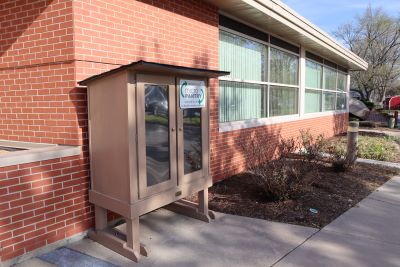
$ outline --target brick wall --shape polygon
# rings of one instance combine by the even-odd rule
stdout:
[[[77,79],[81,80],[88,76],[101,72],[105,67],[100,65],[110,65],[105,68],[112,68],[114,64],[126,64],[133,61],[142,60],[193,67],[217,69],[218,65],[218,16],[216,8],[198,0],[140,1],[111,0],[105,1],[94,0],[90,1],[74,1],[75,46],[75,56],[78,61],[77,70]]]
[[[1,27],[0,38],[0,129],[0,139],[76,145],[81,143],[84,138],[81,133],[85,131],[84,121],[82,121],[85,96],[84,92],[75,89],[75,76],[73,39],[72,0],[7,0],[0,3],[0,23]]]
[[[293,137],[298,137],[301,129],[309,129],[311,134],[315,135],[322,134],[326,137],[330,137],[336,134],[342,133],[346,131],[348,118],[348,114],[334,115],[275,124],[259,127],[227,132],[219,132],[217,110],[218,103],[213,99],[214,112],[211,118],[210,134],[211,140],[211,151],[210,155],[211,169],[211,173],[215,181],[217,181],[237,173],[243,171],[247,163],[246,151],[243,148],[243,144],[246,144],[251,139],[256,139],[265,140],[268,147],[264,148],[269,152],[272,157],[275,153],[280,140]]]
[[[89,178],[87,168],[87,157],[77,156],[67,157],[0,168],[0,261],[5,261],[51,243],[83,231],[87,229],[93,225],[93,212],[92,207],[88,202],[88,196]]]

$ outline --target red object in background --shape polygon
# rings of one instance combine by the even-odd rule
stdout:
[[[385,109],[394,110],[400,110],[400,95],[396,96],[390,97],[387,97],[384,102],[384,107]]]

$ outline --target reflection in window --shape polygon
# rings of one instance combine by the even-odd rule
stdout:
[[[337,74],[336,70],[333,69],[328,67],[324,67],[324,89],[336,90],[336,76]]]
[[[202,169],[202,149],[201,113],[201,108],[192,108],[190,109],[183,109],[183,117],[184,155],[184,175]]]
[[[346,94],[344,93],[338,93],[337,96],[337,104],[336,109],[339,110],[346,110],[347,108],[347,103]]]
[[[298,88],[287,87],[277,86],[270,86],[270,116],[281,116],[285,115],[298,114]]]
[[[346,75],[340,72],[338,72],[338,76],[337,89],[341,91],[345,91],[346,85],[346,77],[347,79]]]
[[[145,126],[146,148],[146,159],[147,181],[147,186],[151,186],[168,180],[170,179],[170,162],[169,139],[169,111],[168,86],[164,85],[153,85],[145,84]]]
[[[336,106],[336,93],[326,92],[324,92],[323,95],[323,110],[326,111],[330,111],[335,110]]]
[[[298,72],[299,60],[298,56],[293,55],[288,53],[274,48],[270,48],[270,67],[271,69],[270,82],[277,83],[294,85],[298,85]]]

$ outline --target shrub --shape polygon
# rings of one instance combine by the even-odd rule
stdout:
[[[267,162],[252,169],[253,178],[255,182],[265,194],[269,200],[283,200],[292,199],[298,197],[304,185],[306,185],[305,175],[310,169],[301,161],[282,158],[276,160]]]
[[[303,187],[308,183],[312,183],[312,181],[305,179],[307,173],[312,169],[317,169],[313,167],[316,163],[314,154],[320,154],[320,144],[323,137],[313,138],[309,132],[303,133],[303,138],[291,138],[285,139],[281,138],[277,150],[278,157],[274,160],[268,159],[264,156],[260,156],[252,157],[258,162],[262,159],[266,159],[266,160],[257,165],[249,167],[249,171],[252,173],[256,183],[265,194],[268,199],[273,200],[283,200],[292,199],[298,197]],[[262,150],[262,147],[257,147],[256,143],[259,145],[263,142],[255,141],[251,145],[251,149],[258,151]],[[302,149],[306,152],[300,157],[292,157],[300,149]],[[304,145],[308,146],[304,149]],[[316,140],[317,146],[314,143]]]
[[[294,137],[286,139],[281,138],[278,147],[278,154],[279,158],[288,158],[290,157],[298,151],[300,147],[299,143],[298,138],[292,138]]]
[[[309,129],[305,130],[300,130],[300,140],[302,149],[302,153],[306,158],[308,161],[312,161],[317,160],[322,156],[323,150],[326,145],[327,141],[323,134],[321,134],[316,137],[315,137],[311,134]]]
[[[344,147],[339,145],[339,146],[333,145],[335,146],[332,146],[328,147],[328,161],[331,165],[332,169],[336,172],[344,172],[350,168],[353,167],[355,162],[357,158],[355,158],[351,159],[347,157],[347,153],[345,148]]]

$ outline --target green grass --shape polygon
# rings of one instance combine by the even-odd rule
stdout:
[[[364,136],[360,135],[358,139],[358,157],[361,158],[377,160],[384,161],[393,161],[398,159],[400,139],[390,136]],[[333,138],[329,141],[328,146],[334,146],[336,150],[342,151],[346,151],[347,143],[347,136],[341,136]]]
[[[186,124],[188,124],[199,125],[201,121],[202,120],[198,117],[186,117],[188,118],[183,118],[183,122]]]
[[[168,125],[168,120],[166,117],[162,117],[162,116],[146,114],[145,119],[146,122],[163,124],[164,125]],[[184,118],[183,121],[186,124],[199,125],[201,121],[199,117],[190,117],[188,118]]]
[[[146,122],[154,123],[165,124],[163,125],[168,125],[168,119],[164,117],[156,115],[150,115],[146,114],[145,119]]]

